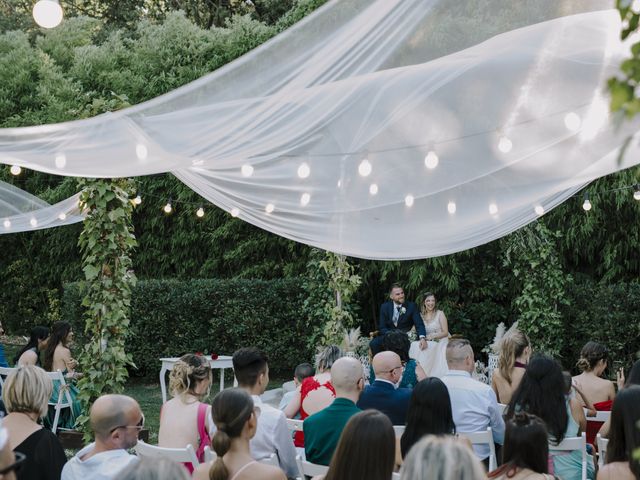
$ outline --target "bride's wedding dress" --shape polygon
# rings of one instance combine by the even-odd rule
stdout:
[[[419,342],[412,342],[409,354],[411,358],[415,358],[422,367],[428,377],[436,377],[440,378],[446,374],[448,370],[446,359],[446,349],[449,338],[445,337],[437,340],[431,340],[427,342],[428,346],[426,349],[420,351]],[[433,319],[428,323],[422,316],[427,336],[444,332],[443,331],[440,320],[443,311],[438,310]]]

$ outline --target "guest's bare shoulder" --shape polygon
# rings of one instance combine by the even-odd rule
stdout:
[[[209,480],[209,471],[212,465],[212,462],[201,463],[193,472],[192,480]]]
[[[253,477],[268,480],[286,480],[286,476],[280,468],[273,466],[259,463],[254,466],[253,472],[246,472],[249,473],[253,473]]]

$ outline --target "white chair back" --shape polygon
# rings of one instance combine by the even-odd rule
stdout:
[[[393,426],[395,433],[396,437],[398,437],[402,436],[405,430],[405,426],[399,425],[395,425]]]
[[[303,476],[308,476],[313,477],[317,475],[325,475],[327,472],[329,467],[327,466],[314,464],[305,460],[303,460],[301,456],[297,454],[296,461],[300,472]]]
[[[556,445],[549,444],[550,453],[557,451],[572,451],[577,450],[581,452],[581,459],[582,469],[581,476],[582,480],[586,480],[587,476],[587,465],[586,442],[586,434],[582,433],[581,437],[573,437],[565,438],[560,444]]]
[[[469,439],[473,445],[480,444],[487,444],[490,450],[489,463],[489,471],[492,471],[497,468],[497,460],[494,441],[491,427],[487,427],[487,431],[473,432],[461,432],[461,434]]]
[[[14,370],[15,372],[16,368],[2,367],[0,367],[0,387],[4,387],[4,382],[7,376],[8,377]]]
[[[277,453],[272,453],[269,457],[259,460],[259,463],[261,463],[274,466],[276,467],[280,467],[278,458],[276,454]]]
[[[288,419],[286,420],[289,430],[293,432],[298,431],[303,431],[303,420],[295,419]]]
[[[584,414],[587,421],[588,422],[605,422],[609,420],[611,413],[610,411],[596,411],[596,416],[587,416],[587,414],[588,410],[586,408],[582,410],[584,410]]]
[[[134,447],[137,455],[142,457],[161,458],[165,458],[182,463],[191,463],[195,469],[199,464],[195,451],[191,443],[184,448],[168,448],[150,445],[139,439],[135,447]]]
[[[392,475],[392,480],[399,480],[400,478],[400,473],[398,472],[393,472]]]
[[[50,398],[48,404],[54,407],[55,411],[54,420],[52,426],[52,433],[56,433],[60,415],[60,411],[65,408],[69,408],[72,412],[72,400],[66,380],[60,369],[54,372],[46,372],[47,376],[54,382],[58,382],[57,398]]]
[[[217,456],[215,452],[211,450],[210,446],[206,445],[204,449],[203,456],[203,460],[206,464],[215,460]]]
[[[507,404],[499,403],[497,404],[498,406],[502,416],[504,416],[506,410],[508,405]]]
[[[609,440],[607,438],[603,438],[599,432],[596,438],[598,450],[598,467],[601,468],[606,464],[606,452]]]

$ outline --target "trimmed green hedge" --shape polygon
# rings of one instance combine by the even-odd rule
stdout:
[[[179,356],[188,352],[198,352],[229,355],[242,346],[255,346],[264,350],[270,359],[270,366],[275,372],[290,375],[297,364],[312,360],[312,352],[305,346],[310,329],[302,310],[304,295],[299,279],[282,279],[269,281],[240,279],[232,280],[207,279],[186,281],[164,280],[139,281],[133,292],[131,319],[131,333],[127,341],[127,352],[132,354],[136,369],[131,370],[131,375],[152,377],[160,371],[160,357]],[[74,283],[65,285],[62,303],[62,319],[71,323],[77,335],[77,341],[81,343],[84,329],[81,304],[81,284]]]

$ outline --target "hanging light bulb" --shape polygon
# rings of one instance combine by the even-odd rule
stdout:
[[[498,206],[494,203],[493,203],[489,205],[489,213],[492,215],[496,215],[498,212]]]
[[[309,204],[310,200],[311,197],[309,193],[304,193],[301,195],[300,202],[301,206],[305,206]]]
[[[230,212],[231,216],[235,218],[239,216],[240,212],[239,208],[233,207]]]
[[[5,219],[3,223],[4,228],[8,229],[9,228],[11,227],[11,221],[9,219]]]
[[[586,211],[590,211],[592,207],[592,205],[589,199],[588,193],[585,193],[584,196],[584,201],[582,205],[582,208]]]
[[[12,165],[10,168],[10,173],[15,176],[21,175],[22,169],[20,166],[16,165]]]
[[[137,194],[135,198],[133,199],[133,203],[136,205],[140,205],[142,203],[142,199],[140,195],[141,194]]]
[[[63,18],[63,12],[58,0],[38,0],[34,6],[32,12],[35,22],[40,26],[44,28],[53,28],[59,25]]]
[[[274,204],[270,203],[268,203],[265,207],[265,211],[267,214],[271,214],[275,209],[275,208]]]
[[[376,195],[378,192],[378,185],[374,183],[369,186],[369,191],[370,195]]]
[[[430,150],[427,154],[424,159],[424,163],[425,165],[428,169],[432,169],[436,168],[439,162],[439,159],[437,154],[432,150]]]
[[[200,206],[196,212],[197,217],[200,218],[204,217],[205,213],[205,212],[202,206],[201,207]]]
[[[55,158],[55,166],[59,169],[63,169],[66,165],[66,156],[63,154],[57,154]]]
[[[577,132],[581,126],[581,119],[578,114],[574,112],[569,112],[571,113],[566,114],[564,118],[564,123],[567,129],[573,132]]]
[[[34,217],[33,216],[30,220],[30,225],[33,227],[37,227],[38,223],[36,218]]]
[[[456,213],[457,207],[455,202],[451,201],[450,201],[447,206],[447,209],[450,214],[452,214]]]
[[[534,209],[535,213],[540,216],[544,214],[545,211],[543,206],[539,205],[536,205]]]
[[[66,220],[67,216],[65,212],[61,212],[58,216],[58,219],[62,221]]]
[[[243,177],[251,177],[254,171],[254,167],[248,164],[244,164],[246,165],[242,165],[241,169],[241,173]]]
[[[414,203],[414,199],[413,195],[410,194],[405,197],[405,205],[408,207],[412,207]]]
[[[371,174],[372,170],[372,166],[368,159],[366,158],[359,164],[358,169],[358,171],[361,176],[365,177]]]
[[[145,144],[137,144],[136,147],[136,155],[140,160],[144,160],[147,158],[148,154],[148,150]]]
[[[308,177],[310,174],[310,166],[305,162],[300,165],[297,171],[298,176],[303,179]]]
[[[638,201],[640,201],[640,184],[636,184],[634,188],[635,188],[635,190],[633,194],[633,198]]]
[[[170,214],[171,213],[173,209],[171,201],[171,199],[169,199],[169,200],[165,206],[164,205],[163,209],[166,214]]]
[[[512,148],[513,145],[511,140],[507,137],[503,135],[499,139],[498,148],[501,152],[506,153],[510,152]]]

